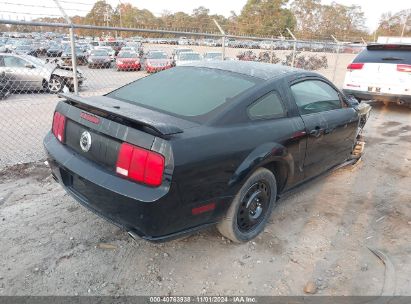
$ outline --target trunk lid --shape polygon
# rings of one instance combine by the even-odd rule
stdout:
[[[193,127],[197,124],[161,113],[150,110],[131,104],[103,96],[84,98],[71,94],[61,94],[60,96],[67,99],[58,104],[56,110],[66,117],[65,134],[65,138],[64,143],[78,154],[102,166],[111,171],[115,171],[119,150],[122,143],[126,142],[131,144],[148,150],[152,150],[157,137],[164,140],[169,140],[171,136],[183,133],[184,129]]]
[[[106,118],[110,120],[117,121],[125,125],[134,127],[138,129],[143,129],[147,132],[160,137],[166,137],[174,134],[183,133],[183,130],[191,127],[198,126],[198,124],[169,115],[116,99],[105,96],[97,96],[85,98],[72,94],[67,94],[63,93],[58,96],[66,98],[68,103],[79,108],[99,116]]]

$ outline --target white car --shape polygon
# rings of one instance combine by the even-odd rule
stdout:
[[[387,102],[396,102],[400,104],[407,104],[411,106],[411,44],[370,44],[360,53],[356,57],[348,66],[344,81],[343,90],[345,94],[353,96],[360,101],[363,100],[373,100]]]
[[[218,60],[223,60],[223,56],[222,52],[207,52],[203,54],[203,59],[207,61]]]
[[[113,47],[107,46],[97,46],[99,47],[95,47],[94,50],[97,50],[102,49],[107,51],[108,52],[112,62],[113,61],[114,61],[116,57],[115,55],[115,51],[111,48]]]
[[[175,63],[176,66],[179,66],[184,64],[191,63],[202,60],[202,56],[199,53],[195,52],[183,52],[179,54],[177,59]]]
[[[189,45],[189,40],[185,37],[181,37],[178,41],[178,45]]]

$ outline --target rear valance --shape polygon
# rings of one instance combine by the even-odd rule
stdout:
[[[167,123],[168,116],[151,110],[134,105],[115,99],[110,98],[105,96],[101,96],[86,98],[81,97],[77,95],[65,93],[62,93],[58,96],[65,98],[69,103],[96,109],[101,116],[109,116],[113,115],[120,118],[140,125],[151,129],[160,134],[165,136],[174,134],[183,133],[182,129],[172,124],[174,118],[168,119],[172,122]]]

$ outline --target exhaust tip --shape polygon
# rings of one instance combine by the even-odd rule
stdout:
[[[135,240],[139,240],[140,238],[135,232],[131,231],[127,231],[128,235]]]

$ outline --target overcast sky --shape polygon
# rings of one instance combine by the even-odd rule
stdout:
[[[139,8],[145,8],[150,10],[156,15],[161,14],[165,9],[172,12],[183,11],[189,13],[196,7],[203,6],[208,7],[213,15],[215,13],[229,16],[231,11],[235,11],[238,15],[247,0],[188,0],[121,0],[123,2],[128,2]],[[53,0],[48,0],[36,1],[40,3],[37,7],[34,0],[0,0],[0,16],[2,19],[15,18],[28,20],[47,15],[54,17],[59,16],[59,11],[55,8],[55,4]],[[346,5],[356,4],[361,6],[367,19],[366,25],[371,32],[376,28],[381,14],[390,11],[394,13],[404,9],[411,8],[411,1],[407,0],[390,0],[386,1],[366,0],[335,0],[338,3]],[[60,0],[61,4],[67,11],[68,15],[85,15],[91,8],[95,1],[91,0]],[[107,0],[112,6],[116,6],[119,2],[119,0]],[[322,4],[330,4],[333,0],[322,0]]]

